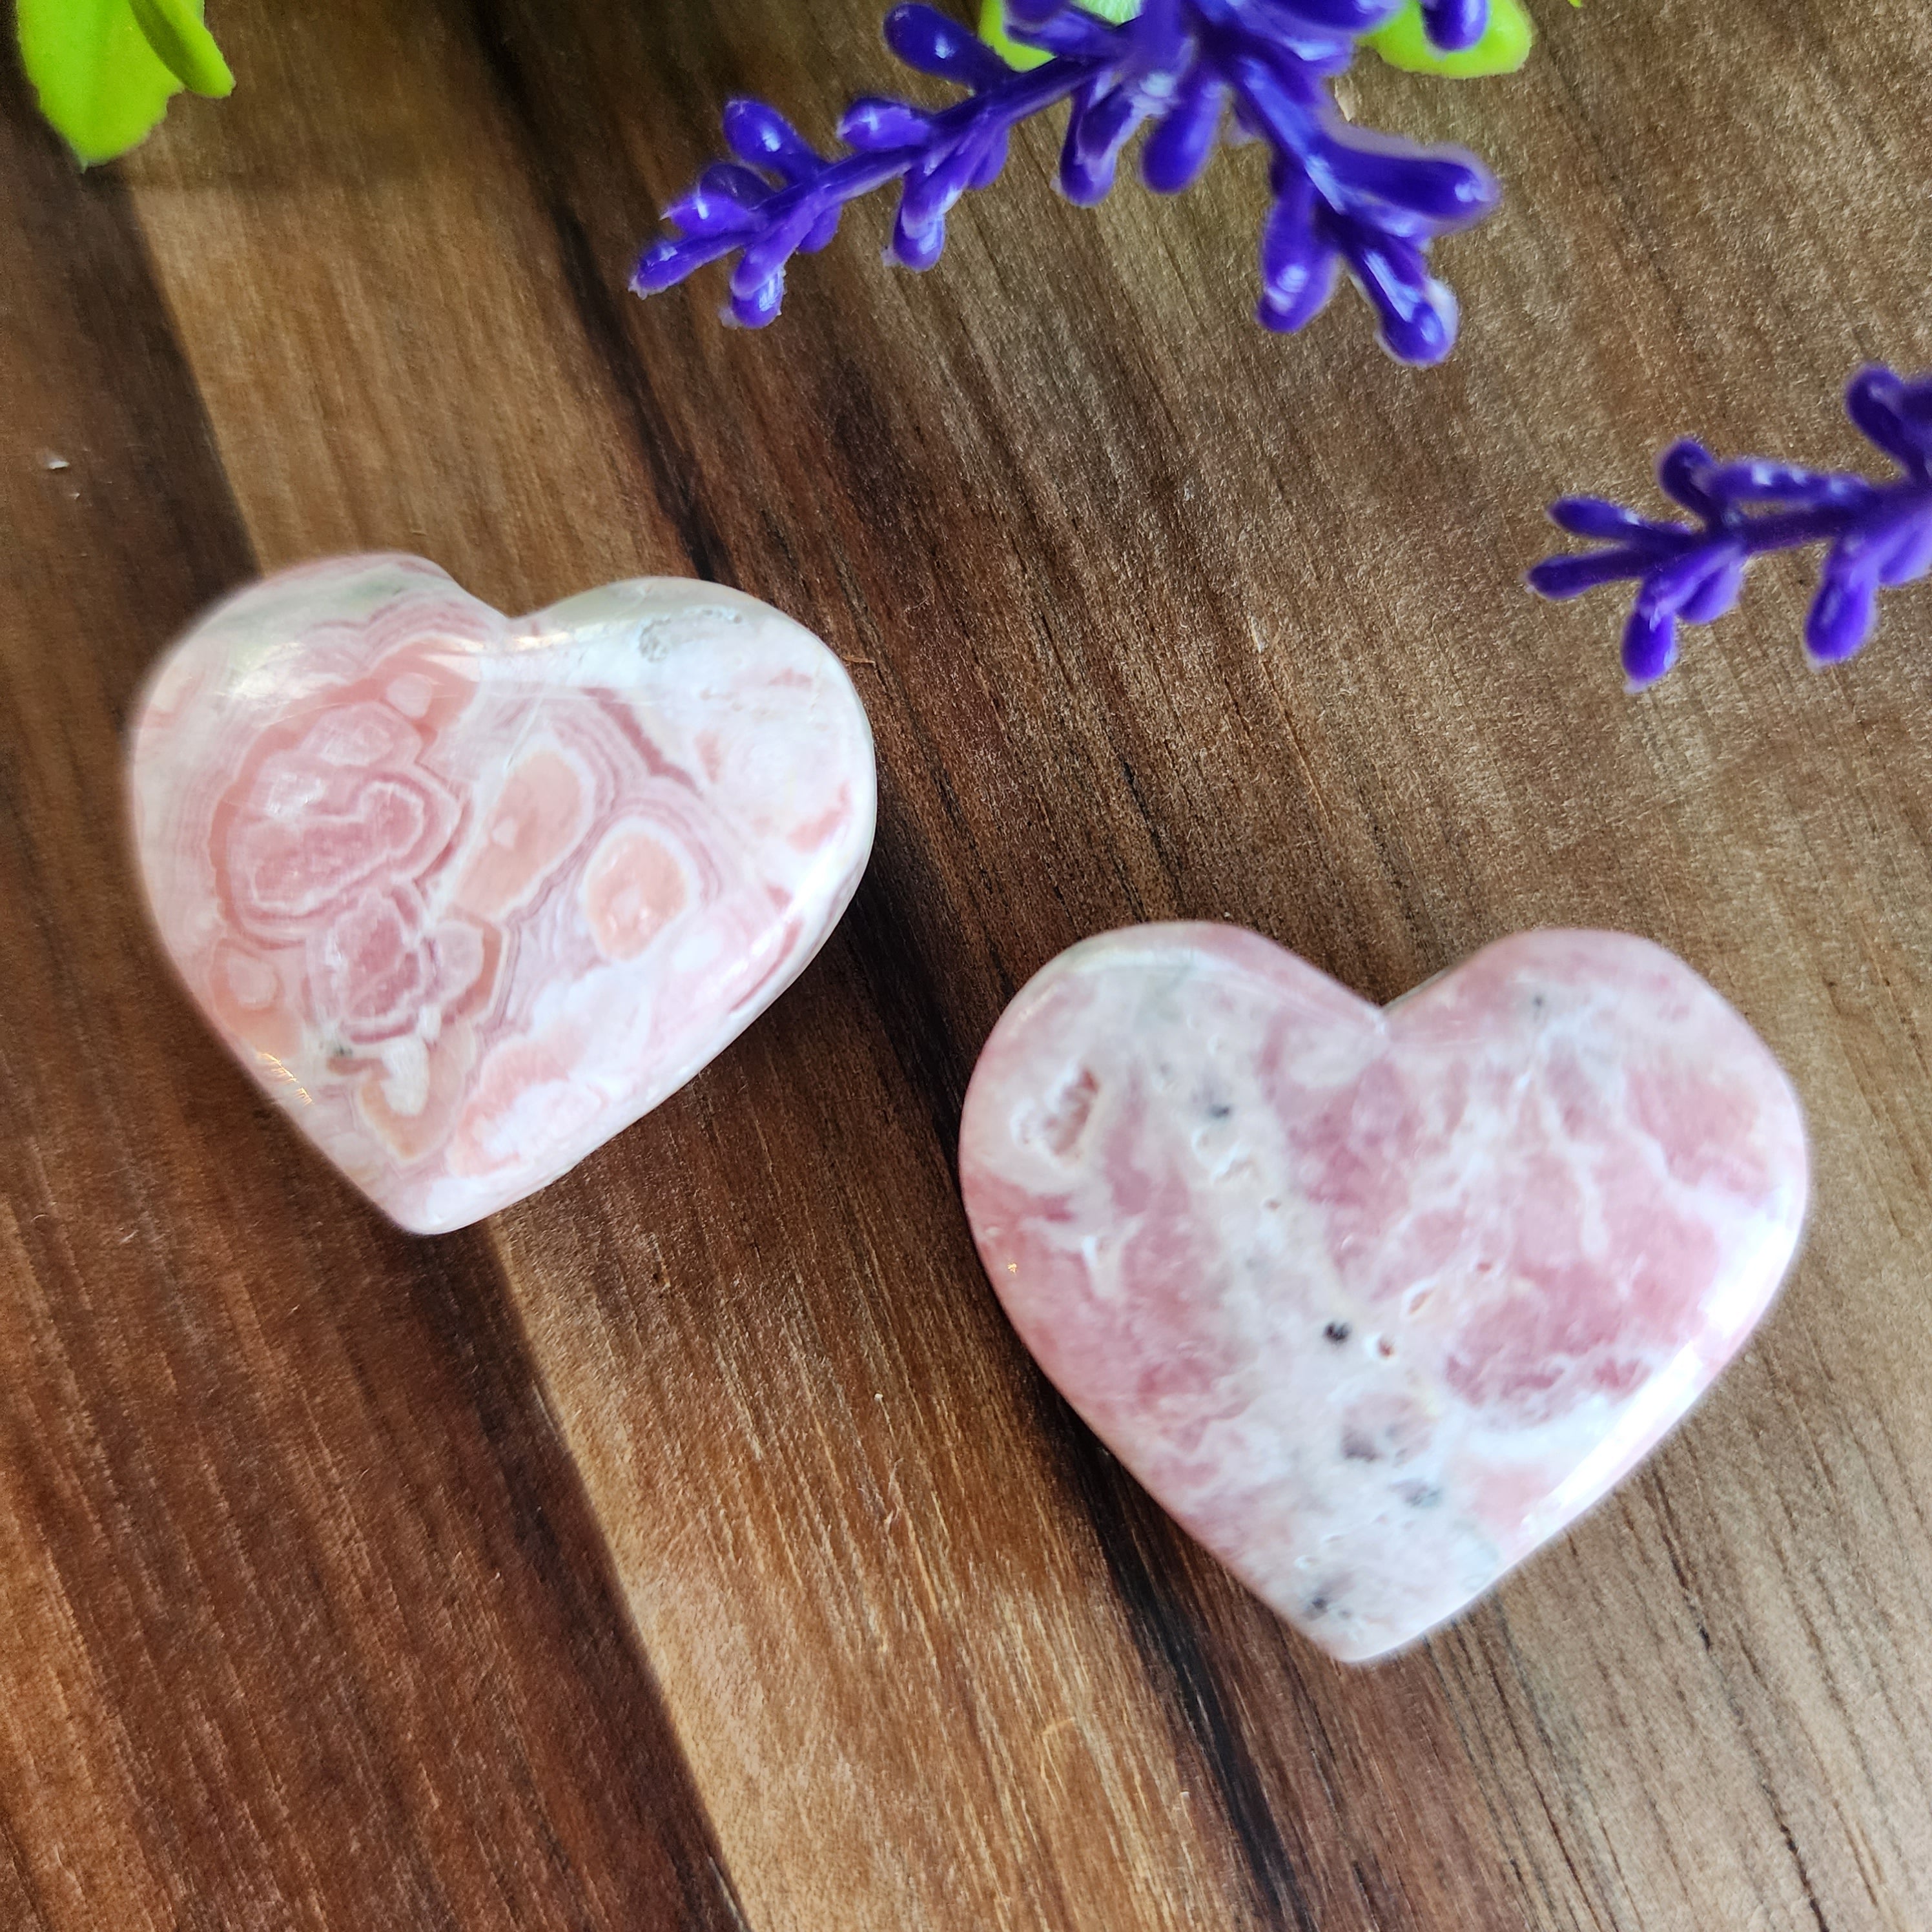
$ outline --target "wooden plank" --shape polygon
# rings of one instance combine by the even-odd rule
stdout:
[[[111,176],[79,180],[7,80],[0,105],[0,224],[10,238],[0,388],[0,1918],[44,1928],[634,1924],[729,1928],[734,1909],[680,1756],[623,1618],[580,1486],[534,1386],[487,1242],[412,1243],[359,1213],[237,1077],[170,985],[146,934],[122,842],[118,736],[146,662],[197,606],[254,566],[188,372],[169,334],[124,192]]]

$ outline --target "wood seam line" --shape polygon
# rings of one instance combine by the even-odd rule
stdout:
[[[698,466],[684,459],[664,430],[665,412],[659,407],[646,371],[626,343],[620,303],[630,298],[614,290],[594,256],[585,228],[572,207],[542,134],[539,113],[511,50],[494,0],[468,0],[467,13],[482,64],[526,161],[540,206],[557,240],[560,266],[587,346],[608,378],[661,508],[682,545],[686,563],[698,579],[738,586],[725,542],[694,482]]]

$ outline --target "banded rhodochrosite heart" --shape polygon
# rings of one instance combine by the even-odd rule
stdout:
[[[1667,952],[1627,934],[1550,931],[1512,936],[1382,1010],[1268,940],[1231,926],[1142,927],[1088,941],[1054,960],[1019,994],[988,1040],[967,1094],[959,1155],[964,1199],[982,1257],[1012,1321],[1046,1372],[1155,1497],[1265,1600],[1338,1658],[1372,1658],[1448,1618],[1604,1494],[1655,1444],[1714,1378],[1767,1308],[1796,1250],[1808,1195],[1808,1147],[1798,1102],[1768,1050],[1714,991]]]
[[[508,620],[421,558],[374,555],[324,562],[272,576],[216,608],[164,659],[145,694],[133,740],[130,779],[136,842],[154,916],[172,961],[221,1038],[341,1170],[406,1228],[431,1233],[465,1225],[544,1185],[686,1082],[784,990],[821,945],[851,896],[870,850],[876,800],[872,742],[864,712],[838,659],[802,626],[748,597],[706,584],[655,579],[610,584],[524,620]]]

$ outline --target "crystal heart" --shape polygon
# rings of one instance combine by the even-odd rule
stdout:
[[[218,1034],[331,1160],[404,1228],[428,1233],[464,1226],[544,1186],[688,1080],[792,982],[830,933],[863,872],[874,824],[875,772],[866,717],[838,660],[800,625],[746,596],[707,584],[660,579],[613,584],[521,620],[506,620],[422,559],[383,555],[331,560],[271,577],[216,608],[163,659],[142,699],[130,770],[136,844],[153,915],[170,956]]]
[[[1688,967],[1652,944],[1622,934],[1534,931],[1504,940],[1382,1010],[1258,935],[1226,926],[1176,924],[1113,933],[1071,949],[1029,982],[994,1028],[970,1084],[960,1136],[962,1190],[980,1253],[1012,1322],[1048,1376],[1162,1504],[1276,1610],[1338,1658],[1366,1660],[1407,1642],[1457,1611],[1603,1495],[1655,1444],[1714,1378],[1767,1308],[1796,1250],[1808,1199],[1808,1160],[1801,1108],[1778,1064],[1741,1017]]]

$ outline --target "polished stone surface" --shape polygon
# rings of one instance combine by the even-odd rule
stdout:
[[[153,915],[173,962],[218,1034],[326,1154],[404,1228],[432,1233],[470,1223],[551,1180],[686,1082],[778,996],[816,952],[849,901],[869,854],[876,802],[872,745],[864,712],[838,660],[801,626],[750,598],[706,584],[651,579],[605,586],[524,620],[506,620],[420,558],[374,555],[330,560],[271,577],[216,608],[164,658],[144,695],[130,770],[136,838]]]
[[[1106,934],[1064,953],[1029,982],[998,1024],[971,1080],[961,1132],[961,1180],[980,1252],[1012,1320],[1052,1379],[1157,1499],[1265,1600],[1338,1658],[1373,1658],[1449,1618],[1608,1491],[1708,1386],[1767,1308],[1796,1251],[1808,1197],[1803,1117],[1789,1082],[1747,1023],[1685,964],[1648,941],[1610,932],[1532,932],[1507,938],[1382,1010],[1259,936],[1229,926],[1172,924]]]

